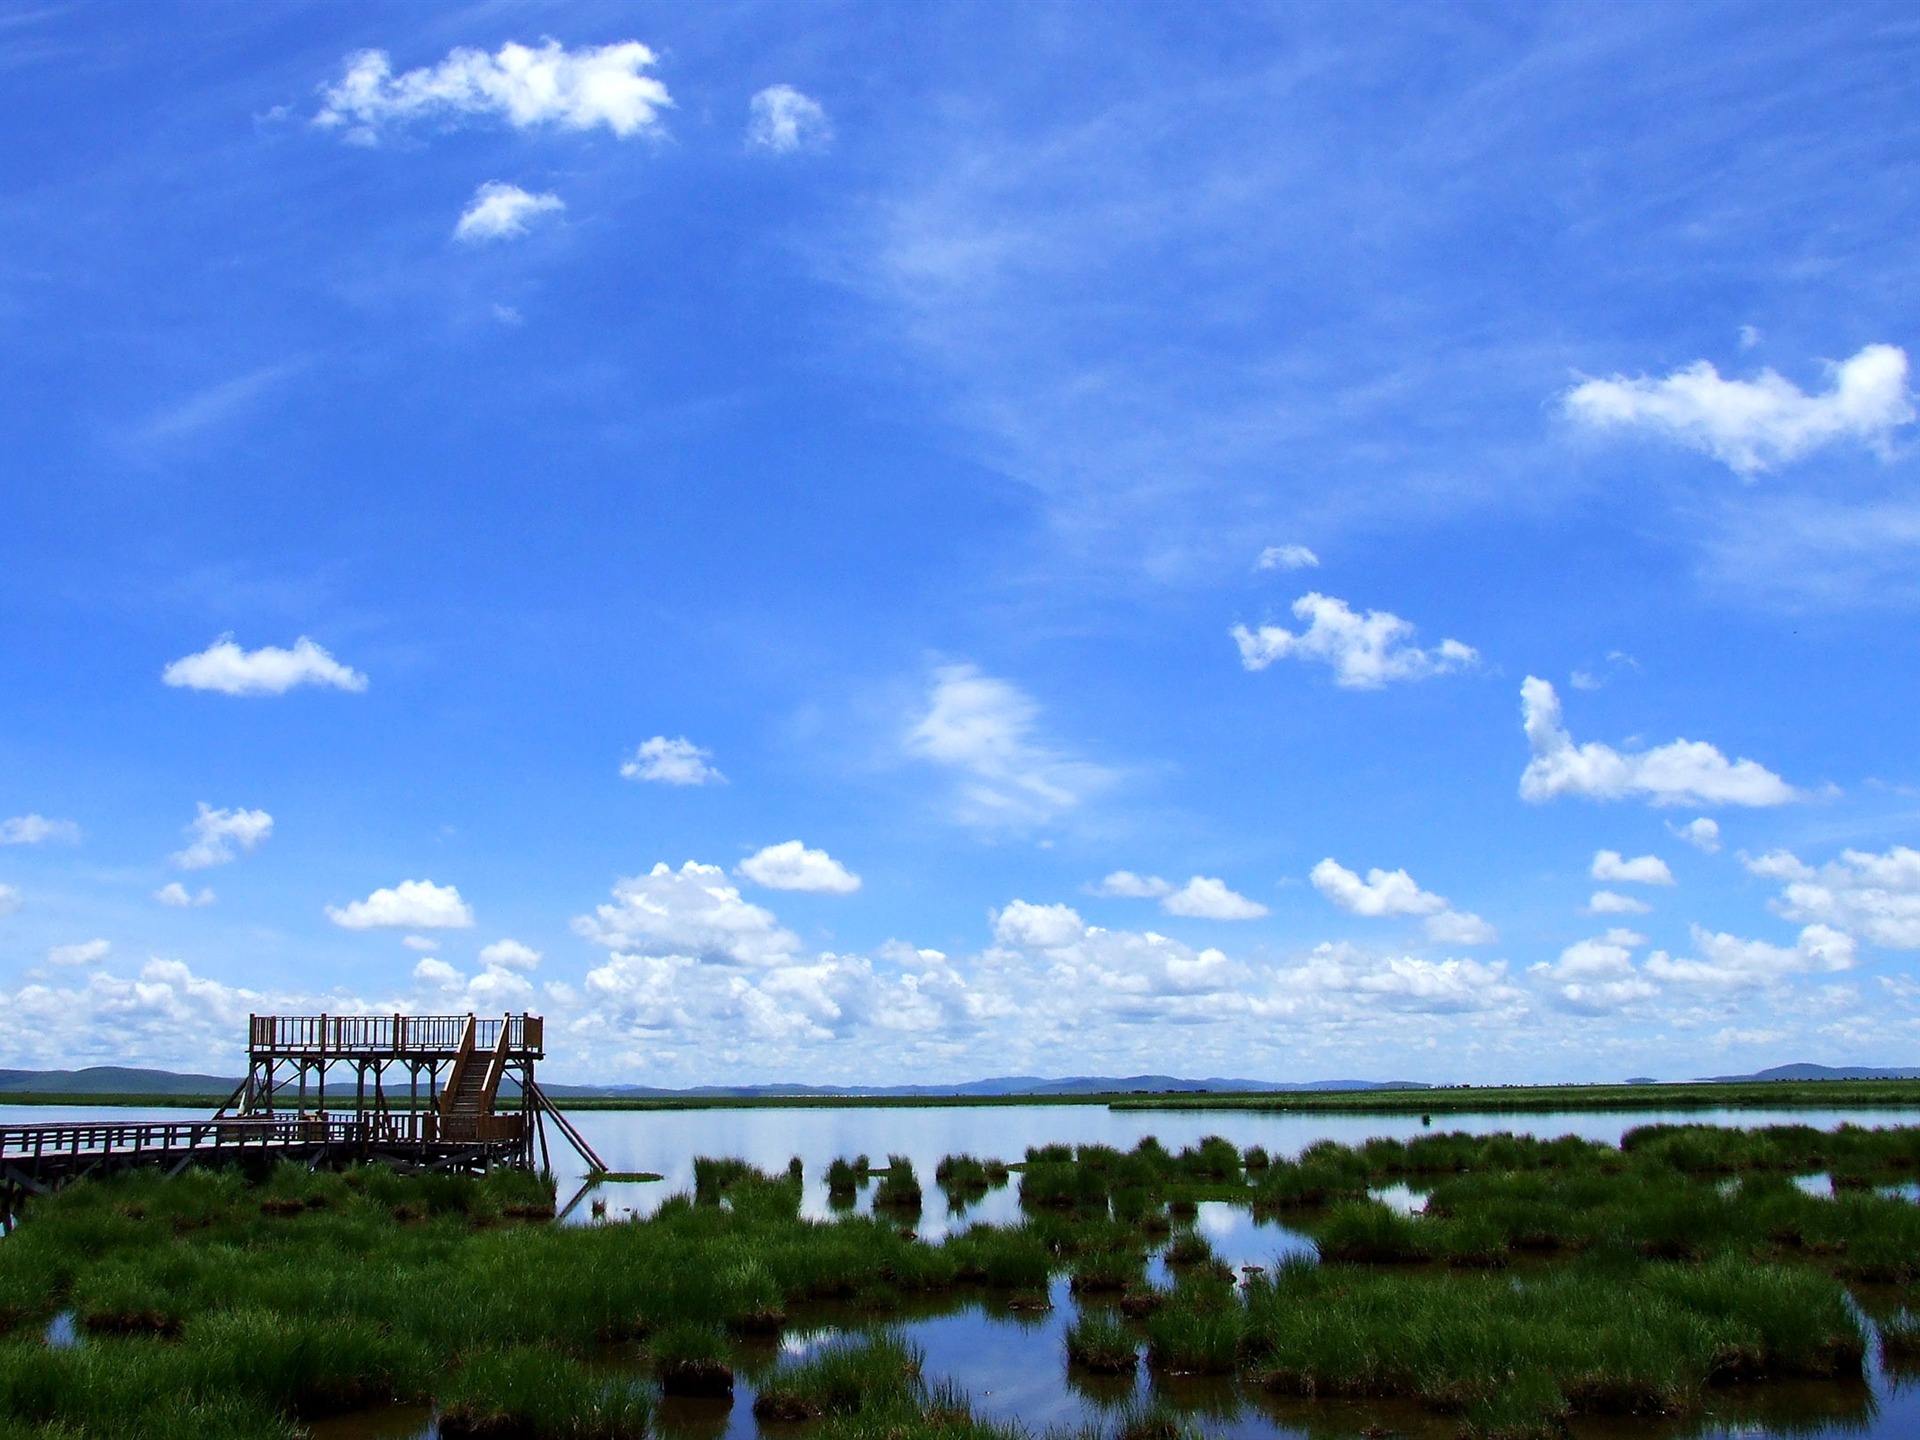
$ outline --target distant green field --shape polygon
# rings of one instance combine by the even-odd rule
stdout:
[[[1619,1085],[1507,1086],[1464,1086],[1409,1090],[1204,1094],[1108,1097],[1111,1108],[1134,1110],[1238,1110],[1380,1114],[1455,1114],[1471,1112],[1636,1111],[1738,1108],[1801,1108],[1830,1109],[1920,1107],[1920,1080],[1822,1080]]]

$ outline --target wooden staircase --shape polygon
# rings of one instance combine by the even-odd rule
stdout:
[[[482,1052],[475,1046],[476,1016],[469,1015],[465,1021],[457,1057],[439,1101],[439,1137],[446,1141],[485,1141],[504,1137],[510,1132],[517,1133],[521,1123],[520,1115],[496,1116],[495,1099],[509,1060],[509,1028],[501,1025],[498,1042],[491,1051]]]

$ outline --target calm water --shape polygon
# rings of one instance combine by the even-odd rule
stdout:
[[[594,1200],[610,1222],[648,1214],[668,1195],[691,1189],[694,1156],[735,1156],[776,1171],[797,1155],[806,1169],[805,1213],[831,1216],[822,1176],[833,1157],[867,1155],[878,1166],[896,1153],[911,1159],[927,1193],[919,1233],[932,1240],[978,1221],[1018,1220],[1014,1185],[951,1217],[932,1177],[938,1160],[951,1152],[1018,1161],[1030,1144],[1101,1143],[1127,1149],[1149,1134],[1176,1150],[1211,1133],[1288,1156],[1323,1138],[1346,1142],[1429,1133],[1417,1116],[1334,1116],[1240,1112],[1112,1111],[1090,1104],[1009,1107],[574,1112],[571,1117],[613,1171],[662,1173],[661,1182],[606,1184],[590,1191],[567,1223],[595,1223]],[[1111,1425],[1116,1411],[1155,1392],[1188,1412],[1209,1435],[1254,1440],[1389,1433],[1440,1440],[1454,1425],[1411,1406],[1363,1402],[1281,1402],[1223,1380],[1152,1382],[1143,1367],[1134,1380],[1105,1381],[1068,1372],[1063,1337],[1077,1310],[1062,1280],[1046,1313],[1013,1313],[994,1300],[968,1296],[907,1314],[896,1327],[926,1350],[928,1377],[955,1379],[983,1416],[1021,1422],[1036,1434],[1052,1426]],[[1711,1393],[1707,1416],[1684,1425],[1582,1424],[1574,1432],[1587,1440],[1646,1435],[1724,1440],[1780,1436],[1920,1438],[1920,1387],[1883,1375],[1871,1350],[1867,1385],[1789,1384]],[[1867,1126],[1920,1124],[1920,1111],[1743,1111],[1437,1116],[1432,1129],[1579,1137],[1613,1143],[1629,1128],[1664,1121],[1749,1127],[1793,1123],[1829,1128],[1846,1121]],[[773,1357],[763,1349],[740,1356],[742,1377],[733,1401],[667,1401],[658,1426],[664,1440],[757,1440],[751,1379]],[[1227,1204],[1205,1203],[1194,1221],[1224,1261],[1237,1268],[1313,1250],[1304,1236]],[[430,1413],[418,1407],[397,1407],[316,1425],[316,1440],[424,1440],[434,1434]],[[800,1314],[778,1344],[791,1353],[836,1334],[838,1316]],[[578,1189],[584,1169],[555,1133],[549,1135],[563,1206]],[[74,1108],[8,1106],[11,1123],[75,1118]],[[1420,1192],[1392,1186],[1380,1198],[1409,1211],[1423,1202]],[[115,1118],[179,1118],[181,1111],[125,1110]],[[856,1203],[867,1209],[871,1186]]]

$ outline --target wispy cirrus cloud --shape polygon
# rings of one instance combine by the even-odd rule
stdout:
[[[941,666],[934,673],[923,712],[908,728],[902,744],[909,755],[947,767],[959,775],[959,815],[969,823],[1026,825],[1044,822],[1076,807],[1114,781],[1113,771],[1063,752],[1039,737],[1040,706],[1014,683],[985,674],[970,664]]]
[[[832,140],[833,128],[825,110],[817,101],[788,84],[775,84],[760,91],[751,98],[747,142],[750,147],[786,154],[826,147]]]
[[[350,55],[340,80],[325,89],[315,125],[339,131],[353,143],[376,144],[385,133],[421,122],[453,127],[473,119],[500,119],[517,129],[551,127],[581,131],[604,127],[619,138],[652,133],[661,129],[660,112],[674,104],[664,83],[646,72],[656,65],[655,52],[637,40],[569,50],[551,38],[536,48],[510,41],[492,54],[474,48],[458,47],[437,64],[395,74],[389,53],[375,48]]]
[[[509,182],[489,181],[479,186],[469,204],[459,217],[453,232],[455,239],[472,245],[523,236],[529,233],[530,223],[543,215],[557,214],[566,210],[565,202],[556,194],[530,192]]]
[[[1831,384],[1827,391],[1810,395],[1769,368],[1751,380],[1726,380],[1709,361],[1702,360],[1662,377],[1587,379],[1564,395],[1565,410],[1577,421],[1594,428],[1643,430],[1670,438],[1712,456],[1746,479],[1837,442],[1851,440],[1887,454],[1895,431],[1916,419],[1914,397],[1908,386],[1908,358],[1902,348],[1872,343],[1844,362],[1829,365]]]
[[[0,845],[35,845],[50,842],[74,844],[82,838],[81,829],[75,822],[63,819],[52,819],[33,813],[0,820]]]

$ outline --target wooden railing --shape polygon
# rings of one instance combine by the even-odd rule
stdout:
[[[190,1152],[225,1152],[325,1144],[342,1145],[516,1140],[522,1135],[525,1119],[519,1112],[467,1120],[458,1133],[443,1127],[433,1112],[402,1112],[380,1115],[332,1112],[240,1119],[38,1124],[0,1127],[0,1162]]]
[[[458,1054],[470,1015],[415,1016],[389,1015],[250,1016],[249,1047],[254,1056],[280,1055],[360,1057]],[[543,1058],[544,1017],[522,1014],[475,1021],[474,1047],[489,1051],[497,1049],[504,1034],[506,1051],[514,1057]]]

